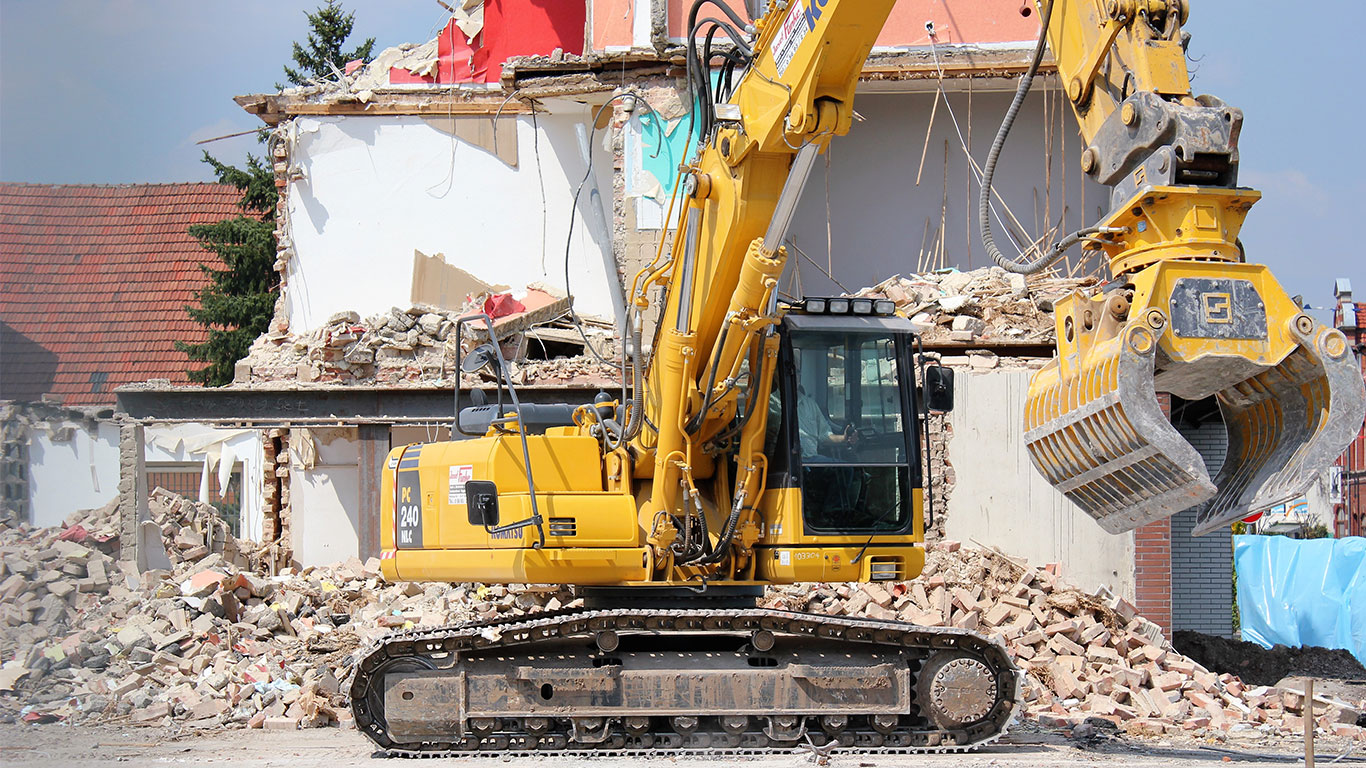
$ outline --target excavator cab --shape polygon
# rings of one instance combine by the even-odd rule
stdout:
[[[912,350],[915,342],[911,324],[902,317],[870,314],[845,314],[858,299],[807,299],[803,310],[786,314],[779,330],[781,338],[775,384],[770,397],[766,453],[770,456],[770,487],[800,489],[802,527],[804,536],[912,535],[921,485],[919,428]]]

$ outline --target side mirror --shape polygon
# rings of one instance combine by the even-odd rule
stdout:
[[[469,352],[463,359],[460,366],[463,372],[473,374],[498,359],[498,350],[491,344],[486,343],[479,346]]]
[[[497,526],[499,521],[498,498],[498,492],[495,482],[484,480],[471,480],[465,483],[465,490],[467,505],[468,522],[473,526],[480,526],[486,528]]]
[[[954,407],[954,371],[941,365],[925,367],[923,388],[924,406],[926,411],[942,413],[952,411]]]

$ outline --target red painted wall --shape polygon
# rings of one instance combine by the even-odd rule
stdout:
[[[577,0],[484,0],[484,28],[471,42],[451,20],[438,36],[438,70],[435,76],[418,77],[398,67],[390,70],[390,83],[497,83],[501,77],[503,64],[511,57],[526,55],[550,55],[557,47],[569,55],[583,55],[587,15],[587,3]]]

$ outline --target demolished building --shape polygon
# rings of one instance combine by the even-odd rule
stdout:
[[[667,244],[674,173],[693,141],[680,48],[685,4],[675,1],[554,3],[464,3],[434,41],[390,50],[329,80],[278,93],[238,97],[238,102],[272,129],[270,152],[281,194],[278,237],[282,294],[270,329],[238,367],[235,385],[214,391],[154,383],[120,389],[119,407],[130,419],[118,436],[125,472],[122,516],[133,523],[146,518],[147,472],[138,470],[157,431],[195,423],[257,436],[261,503],[247,528],[303,566],[377,555],[378,477],[390,446],[449,437],[459,335],[452,336],[451,321],[471,308],[517,301],[531,318],[518,332],[515,376],[526,401],[587,400],[619,377],[614,361],[624,285]],[[1171,571],[1188,536],[1162,522],[1131,536],[1109,537],[1037,476],[1017,439],[1027,377],[1052,354],[1051,300],[1093,279],[1097,264],[1074,258],[1046,280],[1026,283],[989,269],[972,222],[976,157],[983,155],[1032,49],[1038,21],[1016,2],[900,2],[863,71],[857,124],[816,169],[793,222],[790,265],[780,288],[789,296],[874,292],[889,296],[923,329],[930,348],[961,369],[959,407],[938,433],[937,491],[946,502],[936,523],[945,536],[1004,546],[1037,562],[1066,561],[1070,576],[1091,588],[1106,586],[1170,629],[1174,585],[1220,581],[1182,579]],[[1004,224],[1019,244],[1093,220],[1105,197],[1076,169],[1081,147],[1047,62],[1040,91],[1030,96],[1001,162],[996,188]],[[1224,622],[1190,627],[1226,634],[1228,596],[1222,594]]]

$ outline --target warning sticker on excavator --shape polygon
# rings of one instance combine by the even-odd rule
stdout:
[[[782,76],[791,63],[805,38],[814,27],[816,19],[820,18],[823,7],[828,0],[805,0],[801,2],[794,2],[787,16],[774,37],[772,48],[777,74]]]
[[[456,465],[449,467],[448,488],[448,504],[466,504],[466,497],[465,484],[473,479],[473,465]]]

